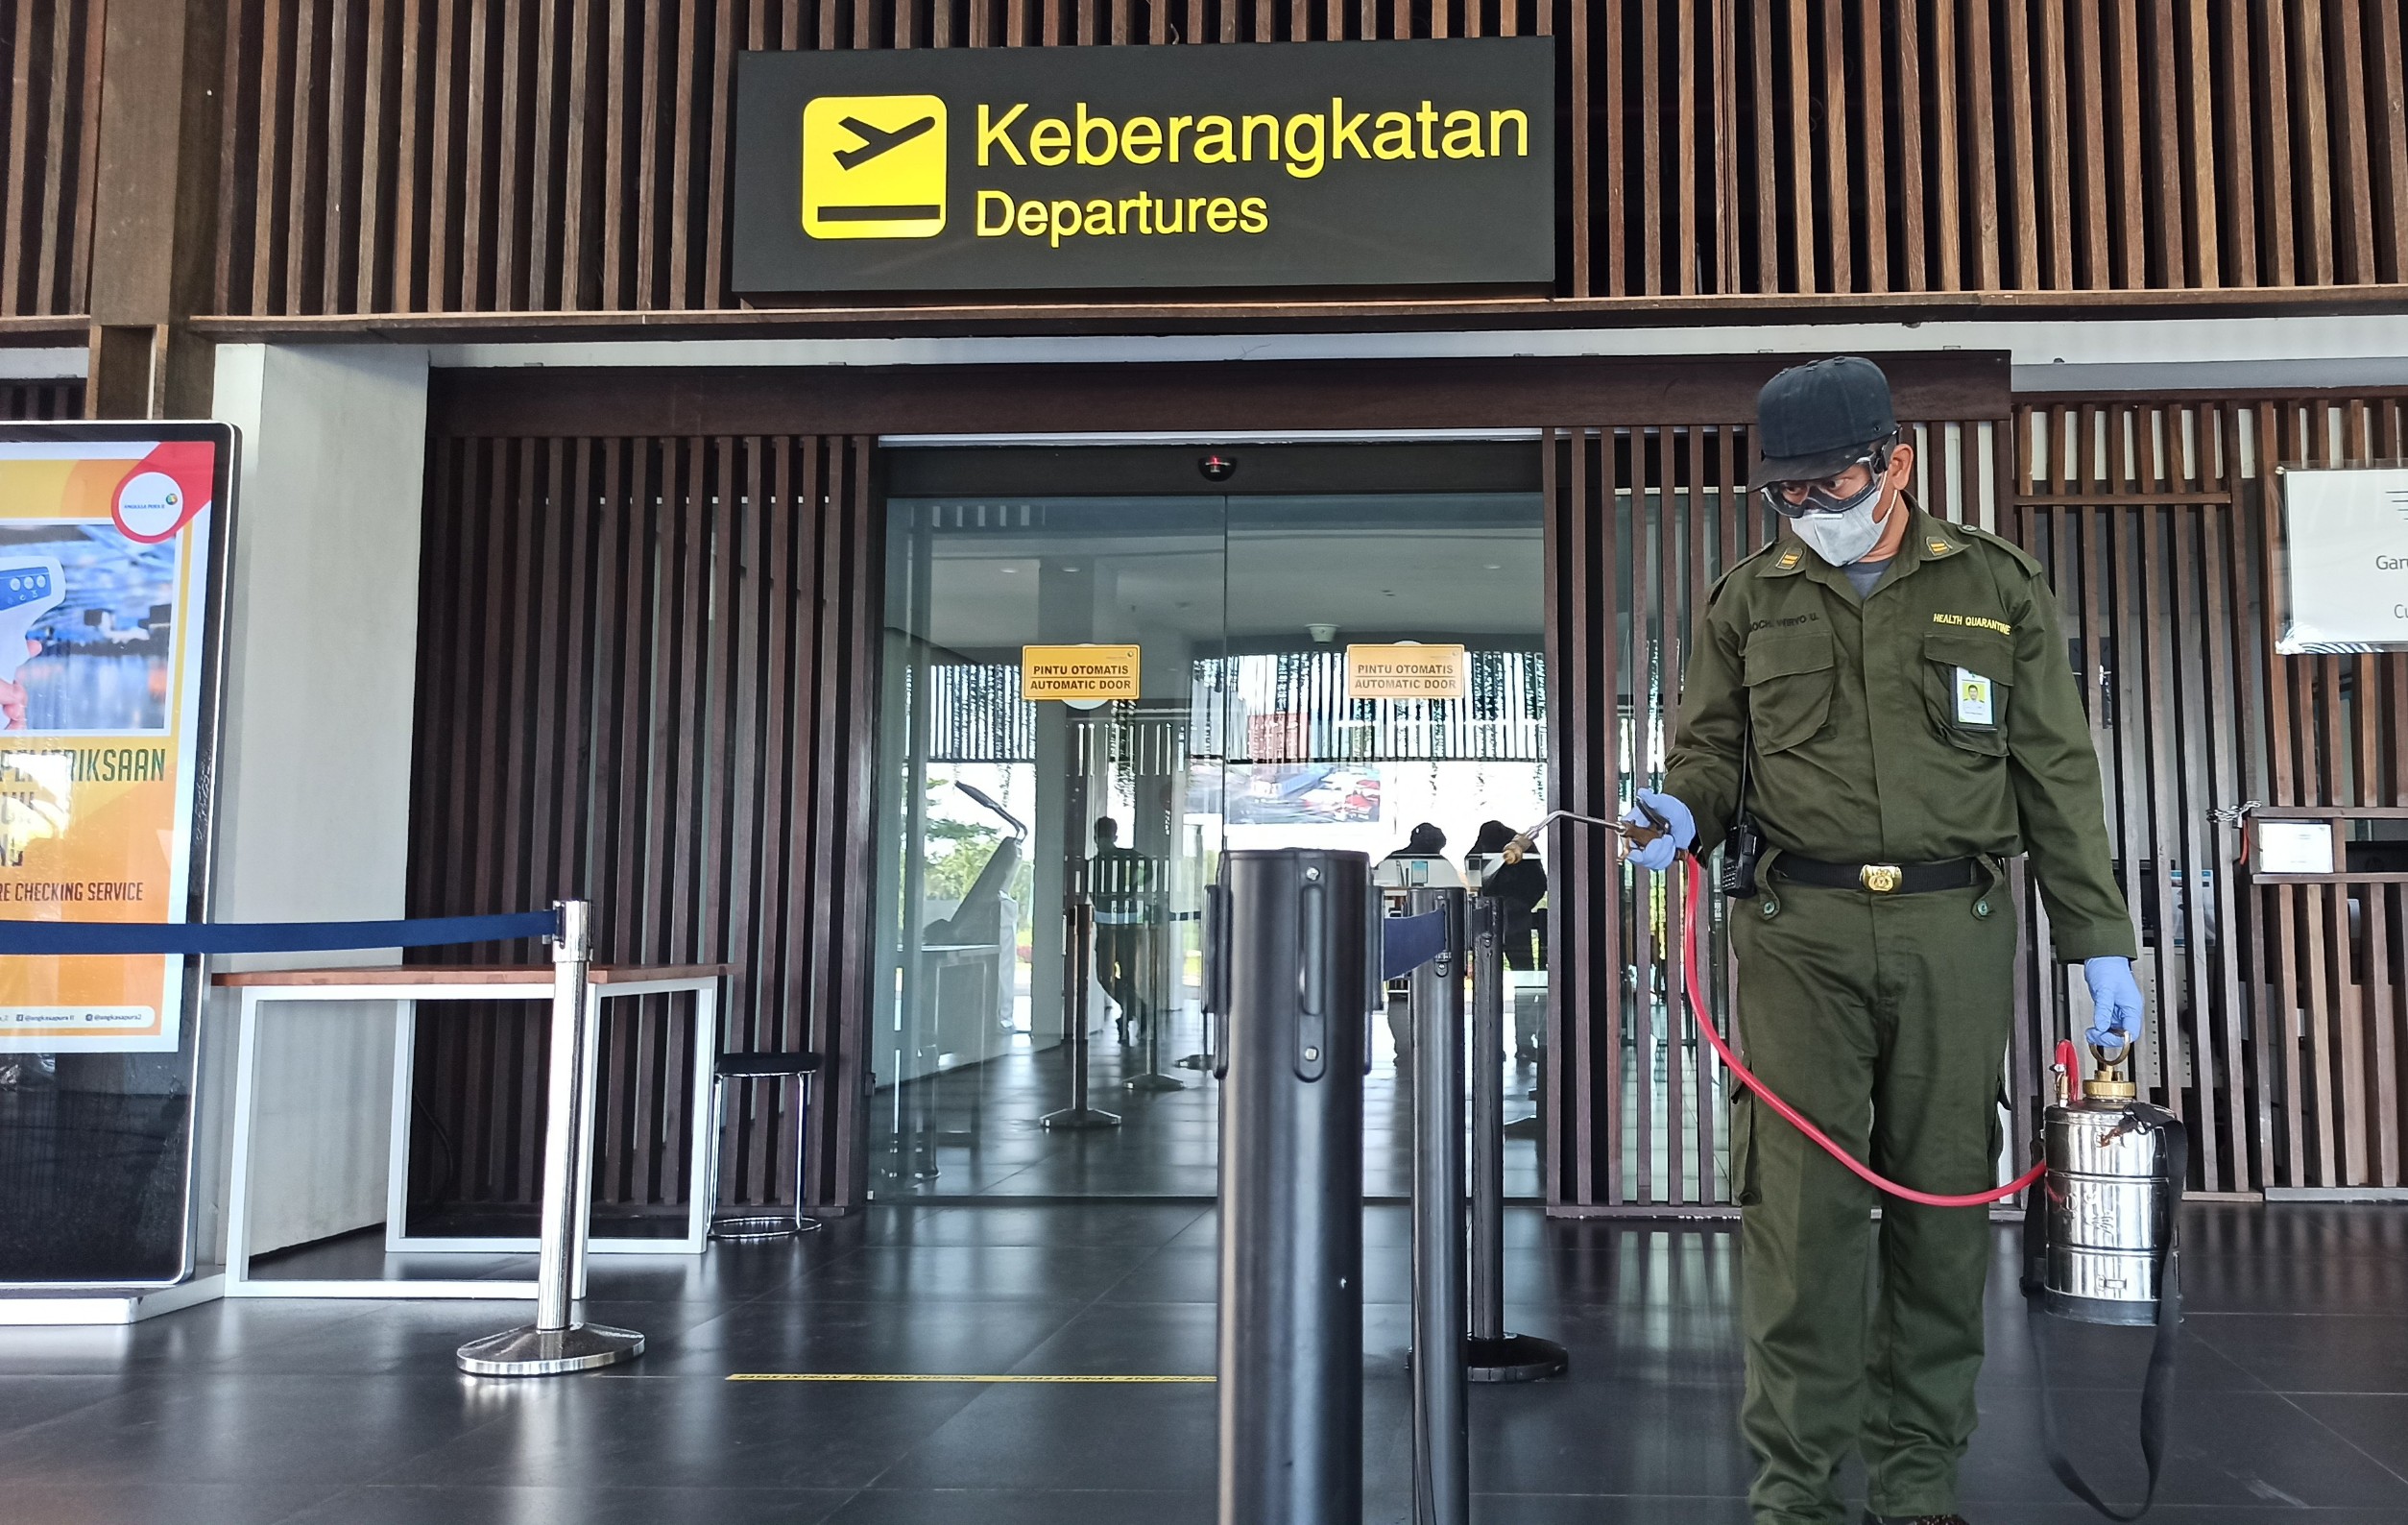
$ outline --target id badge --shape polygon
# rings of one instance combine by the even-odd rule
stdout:
[[[1990,727],[1995,724],[1991,679],[1960,666],[1955,669],[1956,720],[1961,725]]]

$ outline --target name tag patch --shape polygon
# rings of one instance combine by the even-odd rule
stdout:
[[[1991,679],[1960,666],[1955,669],[1956,719],[1959,724],[1988,727],[1995,724]]]

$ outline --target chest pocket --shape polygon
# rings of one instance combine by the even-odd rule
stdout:
[[[1778,635],[1760,634],[1749,641],[1744,650],[1743,680],[1746,689],[1755,747],[1760,754],[1776,753],[1797,745],[1819,732],[1828,719],[1836,678],[1832,640],[1827,631]]]
[[[1929,632],[1924,640],[1926,702],[1935,727],[1949,743],[1970,752],[2002,757],[2008,754],[2013,675],[2013,647],[2011,638],[1979,628]]]

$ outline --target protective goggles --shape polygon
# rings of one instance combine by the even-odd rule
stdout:
[[[1866,451],[1828,475],[1809,479],[1782,480],[1766,483],[1759,490],[1769,506],[1786,518],[1794,519],[1812,514],[1845,512],[1854,507],[1879,486],[1879,477],[1886,469],[1898,439],[1893,435],[1867,447]],[[1850,494],[1842,486],[1860,466],[1867,472],[1868,483]]]

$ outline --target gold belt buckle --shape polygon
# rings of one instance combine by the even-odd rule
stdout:
[[[1900,865],[1866,863],[1860,867],[1860,882],[1866,889],[1876,894],[1888,894],[1895,891],[1902,883],[1903,875]]]

